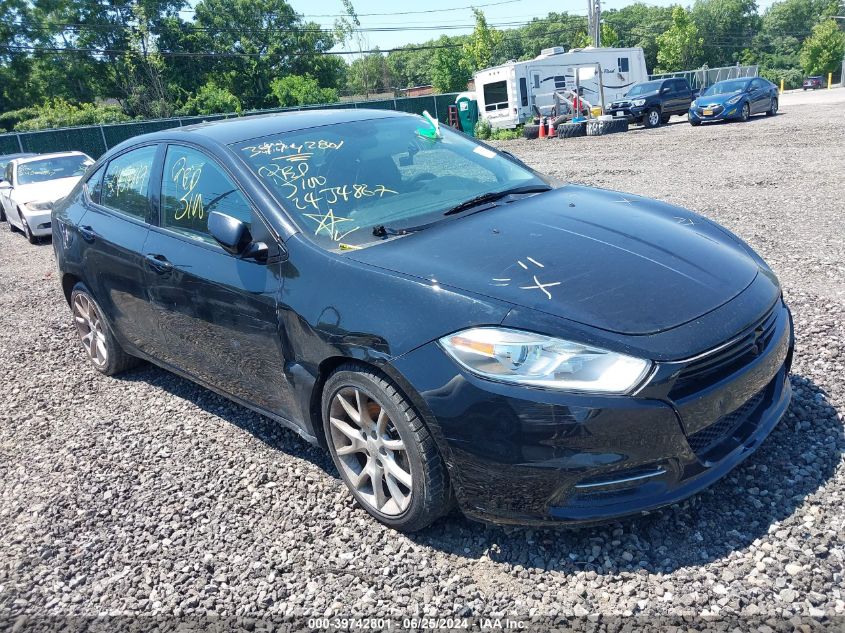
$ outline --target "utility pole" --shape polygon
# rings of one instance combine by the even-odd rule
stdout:
[[[595,0],[594,17],[595,22],[594,41],[594,46],[597,48],[601,46],[601,5],[600,0]]]

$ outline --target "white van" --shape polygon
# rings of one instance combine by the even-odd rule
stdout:
[[[590,47],[564,52],[563,46],[544,50],[535,59],[517,62],[513,61],[477,72],[474,77],[480,117],[487,119],[495,128],[513,128],[533,118],[534,109],[552,105],[554,91],[575,88],[575,73],[579,72],[579,83],[582,97],[593,105],[601,104],[600,83],[603,87],[605,105],[622,96],[632,85],[649,79],[642,48],[598,48]],[[595,69],[595,63],[601,64],[601,83]]]

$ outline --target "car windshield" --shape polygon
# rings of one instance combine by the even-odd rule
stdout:
[[[658,91],[662,85],[662,81],[655,81],[651,82],[646,82],[637,84],[630,89],[626,94],[627,97],[631,97],[639,95],[646,94]]]
[[[70,155],[30,161],[20,164],[17,169],[17,177],[19,185],[31,184],[51,180],[79,176],[83,175],[88,166],[92,164],[91,159],[83,155]]]
[[[545,181],[513,160],[443,126],[438,137],[426,119],[403,116],[337,124],[284,133],[233,144],[233,148],[289,212],[301,230],[325,248],[348,250],[378,241],[386,234],[375,227],[387,227],[389,234],[442,220],[445,212],[476,197],[520,187],[547,186]]]
[[[745,89],[749,82],[746,78],[739,80],[734,80],[719,82],[708,87],[701,92],[701,96],[725,95],[745,90]]]

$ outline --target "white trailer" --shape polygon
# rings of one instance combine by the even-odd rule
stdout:
[[[486,119],[496,128],[513,128],[533,118],[536,108],[542,111],[554,105],[554,92],[566,89],[575,90],[577,72],[582,98],[594,105],[600,104],[603,97],[606,104],[623,96],[632,85],[649,79],[642,48],[587,48],[564,51],[563,46],[544,50],[535,59],[517,62],[513,61],[477,72],[474,78],[480,116]],[[601,68],[601,79],[597,75],[595,63]]]

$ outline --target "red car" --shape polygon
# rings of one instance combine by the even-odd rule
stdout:
[[[802,90],[813,89],[818,89],[823,87],[823,78],[820,76],[813,76],[804,78],[802,86]]]

